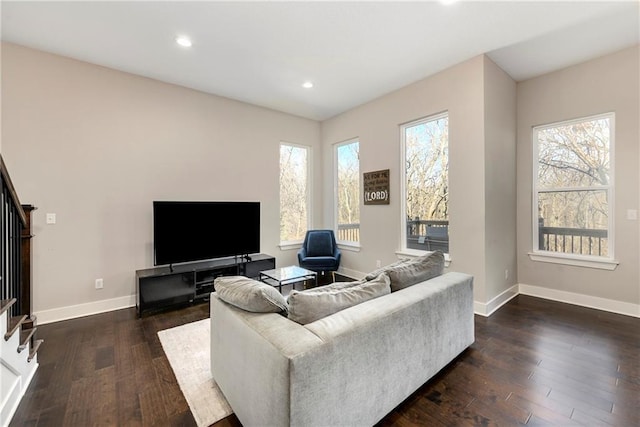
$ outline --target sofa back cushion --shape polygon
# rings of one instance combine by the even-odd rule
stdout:
[[[369,280],[383,272],[389,276],[391,283],[391,290],[393,292],[432,278],[441,275],[444,269],[444,254],[440,251],[436,251],[416,258],[398,261],[369,273],[364,280]]]
[[[335,283],[336,286],[330,285],[303,291],[292,290],[288,298],[288,318],[300,324],[307,324],[347,308],[378,297],[391,293],[389,278],[386,274],[382,274],[371,281],[361,282],[350,282],[346,284]]]
[[[287,311],[287,304],[285,299],[277,289],[267,284],[242,276],[225,276],[216,278],[214,282],[214,287],[220,299],[230,304],[247,311],[263,313]]]
[[[325,292],[335,290],[348,288],[360,285],[366,282],[368,280],[362,279],[361,280],[345,282],[336,282],[329,284],[316,287],[305,290],[305,292],[309,293],[318,292]]]
[[[444,254],[440,251],[436,251],[429,254],[412,259],[394,267],[387,271],[391,282],[391,288],[392,292],[411,286],[415,284],[432,278],[441,275],[444,269]]]
[[[369,273],[365,276],[364,280],[371,280],[377,277],[381,274],[383,273],[387,273],[392,269],[398,266],[406,263],[409,262],[409,259],[402,259],[390,264],[377,269]]]

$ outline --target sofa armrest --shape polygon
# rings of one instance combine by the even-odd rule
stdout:
[[[224,302],[217,297],[216,293],[212,293],[210,301],[211,319],[211,371],[214,379],[241,421],[246,425],[288,425],[290,417],[290,360],[299,356],[322,343],[320,339],[302,326],[276,313],[252,313],[237,308]]]

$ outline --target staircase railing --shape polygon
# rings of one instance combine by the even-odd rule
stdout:
[[[30,302],[31,298],[30,291],[30,283],[25,283],[23,271],[23,233],[29,226],[26,213],[20,203],[4,162],[0,154],[0,185],[1,189],[0,196],[0,300],[9,300],[14,298],[18,301],[9,308],[11,317],[22,315],[31,316],[29,307],[25,313],[25,299]]]

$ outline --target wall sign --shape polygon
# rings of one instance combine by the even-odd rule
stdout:
[[[364,194],[364,205],[374,205],[389,204],[389,169],[364,173],[363,172]]]

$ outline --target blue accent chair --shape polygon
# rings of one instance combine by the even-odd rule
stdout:
[[[302,247],[298,253],[298,261],[300,267],[319,273],[330,272],[335,272],[340,265],[341,253],[338,248],[333,230],[309,230],[306,234]]]

